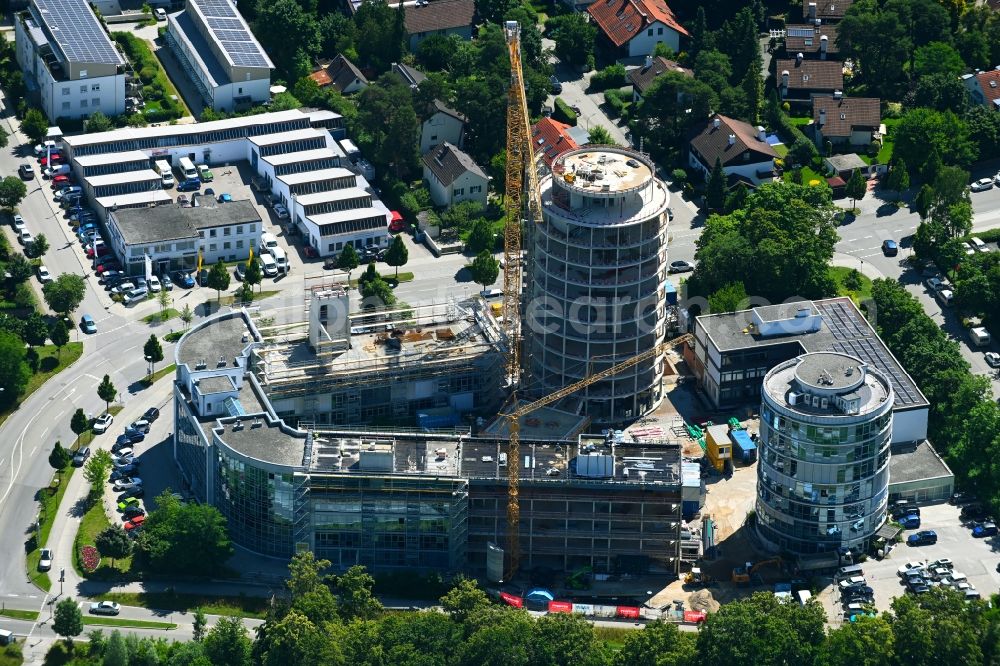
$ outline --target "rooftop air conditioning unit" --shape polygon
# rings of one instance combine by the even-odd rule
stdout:
[[[798,392],[790,391],[788,395],[788,403],[793,406],[797,405],[800,395]]]

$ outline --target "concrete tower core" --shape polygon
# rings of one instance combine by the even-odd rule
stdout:
[[[670,197],[666,185],[654,175],[654,165],[644,156],[631,150],[601,146],[568,151],[554,161],[551,174],[540,180],[543,222],[529,230],[529,276],[525,302],[524,335],[527,342],[529,377],[526,392],[542,395],[646,351],[664,339],[666,321],[664,285],[667,272],[667,209]],[[639,417],[657,405],[662,397],[663,355],[658,355],[613,377],[593,384],[574,396],[576,403],[566,406],[600,423],[611,424]]]

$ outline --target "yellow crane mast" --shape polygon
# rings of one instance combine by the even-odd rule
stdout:
[[[639,363],[663,353],[669,349],[694,339],[691,334],[684,334],[670,340],[659,344],[635,356],[604,370],[592,374],[544,397],[519,407],[504,415],[508,422],[508,428],[510,435],[510,450],[508,458],[508,466],[515,462],[515,450],[519,456],[519,433],[520,419],[531,412],[568,396],[594,383],[611,377]],[[519,545],[519,523],[515,523],[512,530],[510,522],[512,503],[515,507],[515,511],[519,518],[518,495],[509,495],[508,514],[508,540],[507,547],[509,558],[509,567],[504,579],[511,580],[518,569],[520,558]],[[510,486],[515,489],[517,484],[512,481]],[[514,540],[509,539],[513,533]]]
[[[516,21],[507,21],[504,28],[510,61],[511,71],[506,120],[506,140],[504,262],[502,318],[508,345],[506,372],[516,405],[516,391],[521,378],[520,354],[521,348],[522,232],[522,216],[527,208],[528,218],[537,223],[541,223],[541,208],[521,61],[520,28]],[[519,441],[515,427],[511,431],[508,468],[509,484],[507,515],[507,549],[510,554],[508,565],[510,571],[516,571],[519,563],[519,472],[520,468]]]

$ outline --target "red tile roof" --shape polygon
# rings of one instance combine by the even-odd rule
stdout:
[[[724,167],[745,164],[755,164],[768,161],[778,157],[776,150],[766,142],[759,139],[757,129],[745,122],[717,114],[707,123],[703,130],[691,140],[691,146],[707,169],[711,169],[718,158]],[[749,159],[743,160],[743,154],[750,152]],[[715,119],[719,119],[719,126],[715,127]],[[728,141],[731,134],[734,142]]]
[[[776,64],[777,80],[779,86],[781,86],[783,72],[788,71],[790,73],[788,87],[793,90],[816,91],[830,91],[843,90],[844,86],[843,64],[836,61],[803,60],[799,63],[796,58],[789,60],[778,60]]]
[[[533,149],[536,155],[540,156],[550,168],[557,156],[565,151],[579,148],[578,144],[569,136],[568,131],[572,126],[554,120],[545,116],[532,127],[532,133]]]
[[[1000,70],[995,69],[988,71],[975,73],[975,75],[985,99],[984,103],[988,105],[992,106],[994,101],[1000,99]]]
[[[836,99],[831,96],[815,96],[813,100],[813,122],[819,125],[821,118],[821,111],[825,111],[822,117],[824,124],[820,127],[824,137],[849,137],[854,130],[868,130],[877,131],[881,122],[879,98],[846,98]]]
[[[623,46],[648,26],[654,23],[659,22],[685,36],[689,34],[676,18],[672,11],[663,0],[596,0],[587,9],[605,35],[618,47]]]

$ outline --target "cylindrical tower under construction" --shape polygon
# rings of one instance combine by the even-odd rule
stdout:
[[[528,352],[529,380],[524,388],[528,394],[543,395],[650,349],[665,338],[666,310],[664,287],[667,271],[667,212],[669,197],[667,186],[655,176],[654,166],[645,156],[627,149],[600,146],[568,151],[554,160],[551,174],[541,180],[542,222],[530,231],[530,275],[525,304],[524,331]],[[643,415],[662,399],[663,355],[658,355],[605,380],[593,384],[573,396],[577,403],[569,407],[600,424],[614,424]]]

